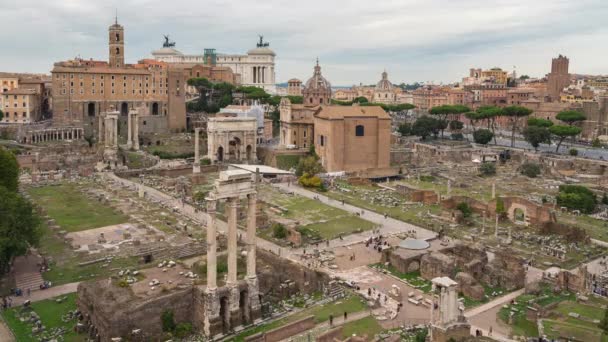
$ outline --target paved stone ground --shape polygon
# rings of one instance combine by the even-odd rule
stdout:
[[[13,301],[13,306],[22,305],[26,300],[30,300],[31,302],[35,302],[60,296],[75,292],[77,291],[77,288],[80,282],[75,282],[58,286],[54,286],[48,289],[36,291],[33,291],[29,297],[26,295],[18,297],[12,297]]]
[[[15,338],[10,330],[6,325],[3,319],[1,317],[0,320],[0,341],[5,342],[15,342]]]

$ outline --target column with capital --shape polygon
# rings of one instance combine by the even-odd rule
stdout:
[[[226,204],[226,209],[228,220],[227,219],[228,229],[227,235],[228,241],[228,269],[227,284],[236,284],[237,280],[237,254],[238,250],[237,241],[237,216],[238,198],[230,198]]]
[[[261,318],[261,307],[259,293],[259,286],[256,271],[256,222],[257,200],[257,194],[248,194],[247,236],[247,274],[246,281],[248,285],[249,305],[246,309],[244,317],[247,321],[242,324],[256,322]]]
[[[207,199],[207,234],[206,238],[207,242],[207,289],[215,289],[217,286],[217,253],[216,220],[216,200]]]
[[[226,286],[229,291],[229,307],[230,327],[236,327],[242,325],[242,317],[240,303],[240,293],[237,281],[237,256],[238,252],[237,239],[237,210],[239,202],[239,198],[237,197],[229,198],[226,204],[226,211],[228,218],[228,230],[227,234],[228,240],[228,272]]]

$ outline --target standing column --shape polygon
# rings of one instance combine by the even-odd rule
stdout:
[[[498,238],[498,213],[496,213],[495,218],[495,237]]]
[[[199,136],[199,128],[195,128],[194,130],[195,138],[195,152],[193,168],[193,173],[200,173],[200,165]]]
[[[104,141],[103,136],[103,119],[101,115],[100,114],[98,121],[98,141],[99,143],[103,141]]]
[[[207,203],[207,272],[207,289],[210,290],[217,288],[217,252],[216,229],[216,200],[209,200],[208,198]]]
[[[492,184],[492,199],[495,199],[496,197],[496,185],[494,181]]]
[[[127,127],[128,131],[127,141],[127,148],[130,149],[131,149],[133,145],[132,142],[132,122],[131,113],[128,113],[127,116]]]
[[[237,214],[238,198],[230,198],[226,204],[226,210],[228,218],[228,270],[227,285],[236,285],[237,281]]]
[[[114,147],[118,148],[118,119],[117,117],[113,119],[113,125],[114,143]]]
[[[138,113],[135,113],[132,118],[133,122],[134,129],[133,130],[133,145],[135,150],[139,150],[139,126]]]
[[[247,278],[256,278],[256,210],[257,198],[256,194],[249,194],[248,197],[248,204],[247,227]]]

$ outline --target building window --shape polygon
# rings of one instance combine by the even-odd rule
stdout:
[[[323,135],[320,135],[320,140],[319,138],[320,142],[320,146],[324,146],[324,141],[325,143],[324,139],[325,140]]]
[[[356,128],[356,136],[364,136],[364,126],[362,125],[357,125]]]

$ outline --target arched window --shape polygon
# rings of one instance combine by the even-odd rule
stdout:
[[[320,104],[324,103],[323,102],[323,98],[320,98],[319,101]]]
[[[356,128],[356,136],[364,136],[364,126],[362,125],[357,125]]]
[[[116,33],[116,42],[119,42],[120,41],[120,37],[119,33]]]
[[[324,137],[322,134],[320,137],[320,146],[324,146]]]
[[[117,46],[116,51],[117,56],[119,53],[120,55],[120,50]]]

